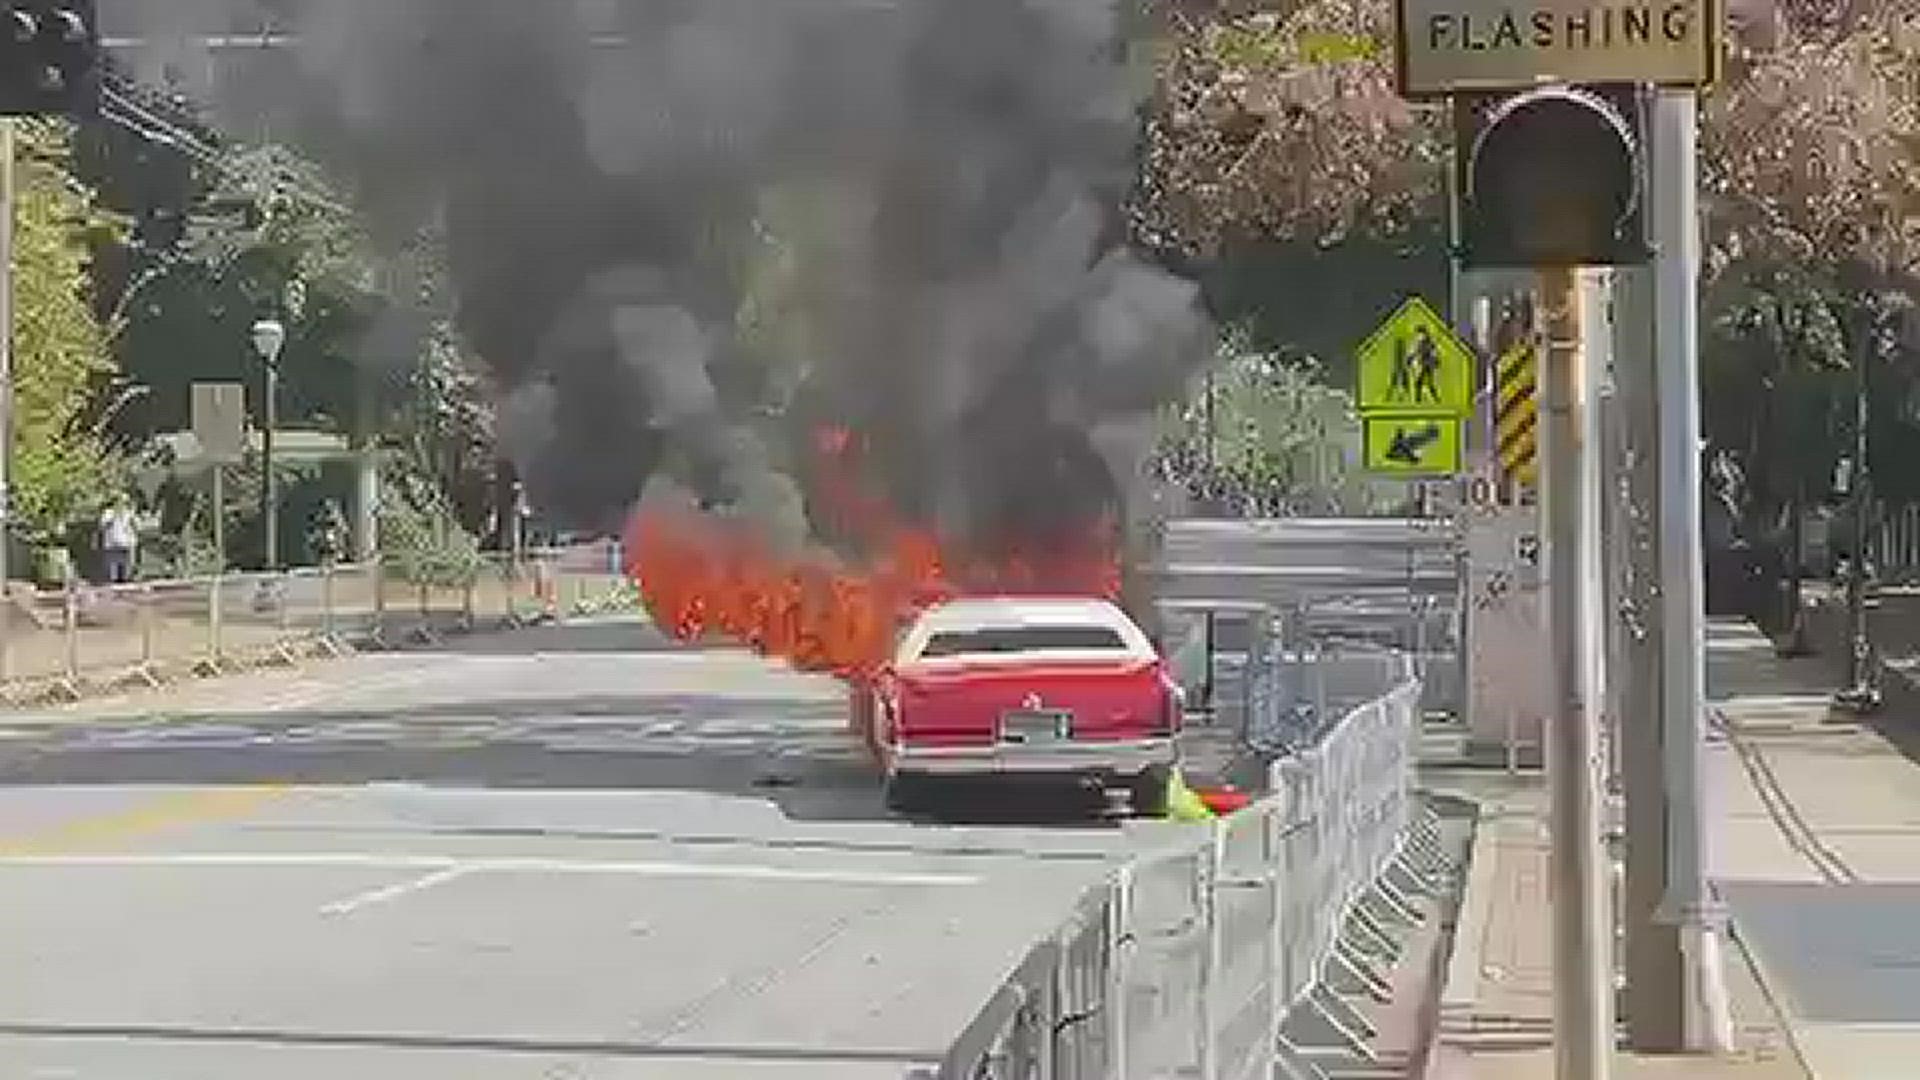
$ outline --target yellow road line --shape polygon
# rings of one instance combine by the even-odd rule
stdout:
[[[172,793],[142,801],[122,811],[80,818],[37,832],[14,837],[0,837],[0,856],[41,855],[68,853],[123,842],[170,829],[233,820],[285,794],[288,789],[282,784],[206,789]]]

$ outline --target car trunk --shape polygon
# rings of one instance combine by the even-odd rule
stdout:
[[[1158,661],[1131,659],[1072,662],[969,663],[963,666],[932,665],[903,668],[898,674],[900,697],[900,738],[912,745],[983,745],[999,740],[1003,714],[1027,710],[1071,712],[1071,737],[1077,741],[1132,739],[1165,732],[1167,721],[1167,693]]]

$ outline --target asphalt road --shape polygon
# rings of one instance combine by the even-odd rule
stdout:
[[[845,733],[838,684],[786,672],[742,654],[668,649],[643,623],[613,620],[471,639],[432,652],[367,656],[39,716],[0,715],[0,1069],[7,1080],[232,1080],[364,1077],[560,1080],[734,1077],[898,1078],[934,1060],[1024,952],[1114,862],[1179,828],[1162,823],[1106,824],[1059,800],[993,800],[966,823],[892,820]]]

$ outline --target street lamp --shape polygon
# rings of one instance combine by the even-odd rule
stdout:
[[[278,320],[265,319],[255,322],[251,329],[252,345],[264,364],[262,455],[263,470],[262,511],[265,527],[265,569],[270,571],[278,568],[278,487],[274,467],[275,430],[277,426],[277,401],[278,361],[286,339],[286,329]]]

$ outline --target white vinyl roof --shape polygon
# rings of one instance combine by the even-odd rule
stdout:
[[[1146,635],[1117,605],[1105,600],[1080,597],[978,597],[954,600],[930,608],[921,614],[902,639],[897,656],[902,660],[918,657],[930,638],[939,633],[1028,626],[1043,627],[1094,626],[1112,628],[1125,644],[1125,651],[1145,657],[1156,655]],[[1113,650],[1047,649],[1038,651],[1051,655],[1082,652],[1112,657]],[[1022,654],[999,654],[1002,659],[1016,658]],[[960,655],[949,659],[966,659]]]

